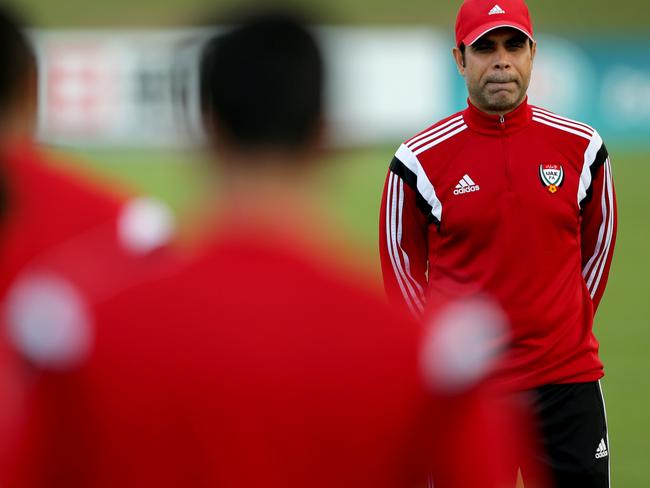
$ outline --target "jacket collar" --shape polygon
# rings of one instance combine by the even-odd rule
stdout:
[[[532,119],[532,110],[526,97],[522,103],[512,111],[503,116],[487,114],[476,107],[468,100],[468,107],[463,113],[464,119],[469,128],[477,132],[488,135],[507,135],[515,132],[523,128],[529,124]]]

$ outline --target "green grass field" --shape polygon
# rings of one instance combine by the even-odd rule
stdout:
[[[647,469],[647,457],[650,450],[650,423],[647,412],[650,399],[650,384],[646,367],[650,340],[650,325],[645,309],[648,299],[647,277],[650,273],[650,262],[647,258],[650,206],[649,192],[646,187],[650,177],[649,152],[627,152],[613,146],[614,169],[619,205],[619,236],[613,268],[607,292],[596,321],[596,332],[600,341],[607,374],[603,384],[608,406],[612,460],[612,481],[615,486],[627,488],[644,488],[650,485]],[[387,164],[393,150],[385,147],[338,154],[331,158],[321,175],[320,196],[337,218],[365,251],[369,265],[379,281],[376,236],[379,201]],[[90,164],[76,163],[83,171],[92,170],[96,176],[111,184],[121,183],[162,198],[171,204],[181,216],[190,214],[193,206],[198,205],[207,188],[205,175],[194,157],[178,153],[141,151],[79,152]]]
[[[222,0],[218,2],[207,0],[141,0],[137,2],[122,0],[88,2],[84,0],[10,0],[9,2],[20,6],[38,26],[72,26],[76,27],[105,26],[114,27],[153,26],[204,23],[216,15],[244,5],[263,5],[276,4],[297,6],[315,18],[327,23],[355,23],[388,25],[401,24],[418,24],[442,26],[452,31],[456,10],[461,1],[395,0],[266,0]],[[605,0],[571,0],[527,0],[538,27],[545,31],[556,30],[573,32],[612,29],[643,32],[647,28],[650,17],[650,3],[644,0],[619,0],[614,4]]]

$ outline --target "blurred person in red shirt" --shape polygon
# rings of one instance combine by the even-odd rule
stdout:
[[[62,241],[98,222],[116,214],[119,204],[117,200],[93,193],[71,178],[61,175],[41,164],[41,156],[31,140],[36,118],[37,96],[37,62],[30,43],[13,13],[1,6],[0,14],[0,297],[4,298],[4,294],[12,278],[32,258],[52,244]],[[0,470],[6,457],[9,442],[15,430],[21,403],[22,384],[18,375],[19,367],[15,363],[5,340],[5,329],[0,329]]]
[[[394,313],[369,283],[355,273],[332,242],[332,230],[306,197],[308,182],[318,164],[323,130],[323,63],[313,35],[291,16],[272,12],[239,19],[226,34],[213,38],[204,49],[201,68],[203,110],[209,137],[221,171],[222,198],[212,234],[195,258],[163,276],[146,279],[108,299],[89,304],[54,276],[29,275],[11,290],[7,314],[17,347],[40,368],[30,412],[30,425],[7,487],[101,487],[180,486],[233,488],[260,485],[275,487],[370,487],[423,486],[430,471],[437,487],[502,487],[514,480],[515,458],[525,446],[516,407],[494,394],[482,381],[497,360],[505,324],[497,309],[485,301],[452,305],[423,328]]]
[[[98,300],[107,295],[108,291],[124,284],[129,274],[131,259],[159,246],[171,233],[171,220],[164,207],[147,199],[131,199],[101,191],[80,178],[56,168],[33,139],[37,107],[37,62],[33,49],[17,17],[5,7],[0,7],[0,302],[6,311],[7,293],[16,277],[33,267],[40,268],[42,262],[48,262],[48,269],[65,269],[68,276],[87,299]],[[31,380],[30,372],[22,360],[13,354],[7,336],[12,333],[3,326],[0,330],[0,474],[11,458],[13,441],[19,434],[25,406],[25,395]],[[40,347],[47,346],[47,336],[38,336]]]
[[[2,7],[0,11],[0,64],[2,68],[0,78],[0,170],[2,178],[3,213],[0,225],[0,293],[4,292],[13,275],[31,259],[47,248],[65,241],[99,224],[117,218],[125,199],[100,191],[78,178],[53,167],[50,160],[34,142],[33,135],[36,122],[37,98],[37,63],[33,49],[19,22],[11,12]]]
[[[113,242],[130,252],[154,248],[159,239],[162,243],[169,238],[173,225],[169,211],[162,203],[136,196],[134,192],[123,189],[111,191],[92,184],[88,179],[65,170],[35,142],[34,137],[37,116],[38,68],[35,53],[19,21],[10,11],[3,7],[0,11],[0,131],[0,174],[2,213],[0,225],[0,295],[4,293],[16,273],[46,250],[65,244],[85,233],[92,232],[104,225],[111,228]],[[150,216],[154,223],[146,222]]]

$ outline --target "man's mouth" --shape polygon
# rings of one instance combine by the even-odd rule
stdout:
[[[514,80],[490,80],[486,82],[487,85],[504,86],[504,87],[515,82]]]
[[[492,93],[505,92],[510,92],[515,89],[516,82],[511,80],[504,81],[498,80],[500,81],[488,81],[485,86],[487,90]]]

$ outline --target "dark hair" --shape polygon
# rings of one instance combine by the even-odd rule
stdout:
[[[36,66],[36,59],[30,42],[23,31],[22,26],[17,17],[4,6],[0,6],[0,110],[5,111],[24,90],[26,82],[35,70]]]
[[[18,97],[23,95],[26,83],[36,68],[36,59],[30,43],[22,29],[22,24],[16,16],[4,6],[0,4],[0,117],[4,116]],[[6,216],[9,198],[4,164],[0,164],[0,220]],[[5,148],[0,146],[0,158],[5,159]]]
[[[266,13],[248,17],[227,33],[213,37],[204,48],[201,64],[201,100],[203,119],[209,131],[214,130],[215,123],[224,131],[231,142],[250,148],[261,147],[272,147],[288,149],[299,149],[312,139],[320,122],[323,100],[323,63],[319,49],[313,35],[297,20],[289,15],[281,13]]]

